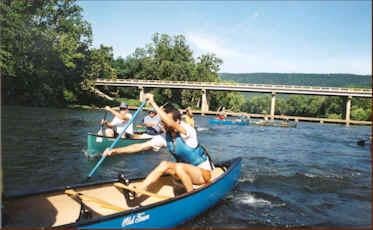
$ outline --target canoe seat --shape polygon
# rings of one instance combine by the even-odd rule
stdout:
[[[106,186],[93,187],[95,188],[81,190],[77,189],[76,191],[80,193],[89,197],[91,196],[97,198],[113,205],[124,210],[128,210],[129,208],[125,199],[125,198],[121,192],[113,186],[111,184],[110,186],[104,185]],[[108,215],[113,214],[119,212],[119,210],[115,208],[110,208],[110,206],[106,206],[99,203],[101,202],[89,201],[89,199],[84,201],[85,205],[87,206],[96,212],[101,215]]]

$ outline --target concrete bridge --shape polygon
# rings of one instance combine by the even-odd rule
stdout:
[[[206,114],[210,113],[207,98],[207,90],[248,92],[271,93],[272,97],[271,99],[270,116],[271,120],[275,118],[275,110],[276,94],[300,94],[307,95],[330,96],[340,96],[347,97],[346,104],[346,116],[344,121],[348,126],[351,122],[350,118],[351,102],[352,97],[363,97],[372,98],[372,90],[370,89],[347,88],[327,87],[304,86],[286,85],[255,84],[209,82],[174,81],[160,80],[148,80],[126,79],[95,79],[95,86],[111,86],[134,87],[140,88],[140,100],[142,100],[145,88],[171,88],[180,89],[201,90],[202,95],[201,112],[202,114]]]

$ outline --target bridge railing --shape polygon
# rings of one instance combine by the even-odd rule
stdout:
[[[181,81],[159,80],[150,80],[128,79],[96,79],[96,83],[123,83],[146,84],[154,84],[163,85],[167,84],[178,85],[185,85],[201,87],[205,86],[230,87],[243,88],[252,87],[256,88],[279,89],[298,89],[310,91],[318,90],[325,91],[350,92],[372,93],[372,89],[356,88],[350,88],[328,87],[310,86],[288,85],[282,85],[260,84],[239,83],[225,82],[213,82]]]

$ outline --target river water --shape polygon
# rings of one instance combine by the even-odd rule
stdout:
[[[371,226],[371,162],[370,145],[358,146],[355,142],[360,138],[368,137],[372,129],[368,126],[358,126],[346,127],[342,125],[311,123],[300,122],[297,128],[289,128],[250,126],[230,126],[208,125],[208,117],[196,116],[196,122],[200,130],[198,134],[201,143],[205,145],[215,160],[224,160],[239,156],[243,157],[241,176],[236,188],[215,206],[198,217],[186,223],[185,227],[218,226],[240,227],[249,226]],[[97,110],[39,108],[8,106],[2,108],[2,159],[4,192],[8,194],[48,188],[82,182],[86,177],[97,161],[86,158],[83,152],[86,147],[86,132],[98,130],[98,122],[105,113]],[[157,153],[151,152],[107,158],[91,179],[96,180],[109,179],[117,176],[118,172],[123,172],[130,177],[145,176],[159,161],[172,159],[165,149]]]

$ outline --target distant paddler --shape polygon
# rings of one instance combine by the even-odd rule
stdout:
[[[217,112],[218,112],[218,113],[216,117],[218,120],[225,120],[227,116],[227,114],[225,110],[225,107],[222,107],[221,111],[219,113],[219,109],[221,108],[220,106]]]
[[[144,117],[143,122],[143,123],[146,128],[146,133],[150,135],[157,135],[161,133],[161,130],[160,119],[156,111],[154,110],[150,110],[147,116]]]
[[[192,111],[190,107],[188,107],[185,109],[185,113],[182,117],[182,120],[186,123],[193,127],[194,129],[195,127],[195,122],[194,120]]]
[[[107,127],[104,131],[104,135],[108,137],[117,137],[120,132],[121,134],[127,123],[132,117],[132,114],[130,113],[128,109],[128,105],[126,103],[122,102],[119,107],[119,111],[114,110],[114,109],[107,106],[106,105],[105,110],[112,113],[114,117],[110,123],[109,121],[103,119],[101,122],[102,125]],[[133,134],[133,124],[130,124],[125,133],[127,134]],[[125,139],[125,134],[121,137]]]

